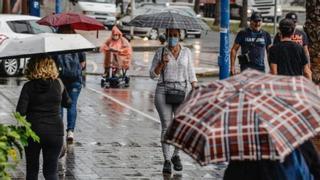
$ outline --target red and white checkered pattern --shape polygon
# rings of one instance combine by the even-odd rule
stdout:
[[[59,14],[49,15],[37,21],[38,24],[56,27],[59,27],[65,25],[70,25],[73,29],[89,31],[92,30],[104,30],[104,25],[96,20],[96,19],[77,13],[61,13]]]
[[[266,74],[251,70],[249,70],[227,80],[218,81],[205,85],[199,87],[191,94],[183,105],[179,108],[178,113],[169,128],[166,135],[166,142],[170,143],[182,149],[200,163],[201,165],[232,160],[259,160],[261,159],[282,160],[298,146],[308,139],[317,134],[320,130],[320,90],[314,83],[301,76],[294,77],[284,76],[277,76]]]

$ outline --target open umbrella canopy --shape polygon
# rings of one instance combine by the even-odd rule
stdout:
[[[2,40],[0,44],[0,59],[15,57],[29,57],[33,55],[42,54],[50,54],[58,52],[83,51],[96,49],[96,47],[85,38],[78,34],[59,34],[45,33],[43,34],[39,34],[35,36],[23,38],[13,38],[9,36]]]
[[[179,109],[177,115],[168,129],[166,136],[166,142],[174,145],[180,148],[200,163],[201,165],[232,160],[259,160],[263,159],[278,160],[284,160],[284,158],[305,141],[319,133],[320,129],[320,90],[314,83],[301,76],[294,77],[286,76],[277,76],[250,70],[226,80],[218,81],[205,85],[199,87],[191,94],[183,105]]]
[[[202,28],[198,20],[192,17],[187,16],[176,13],[170,12],[163,12],[159,13],[151,14],[140,15],[136,17],[128,23],[129,26],[144,27],[160,28],[169,29],[202,29]]]
[[[59,14],[50,15],[45,17],[44,17],[38,21],[37,22],[38,24],[50,26],[57,27],[65,25],[72,25],[70,26],[74,29],[81,30],[89,30],[87,31],[94,30],[101,30],[105,29],[103,24],[99,22],[95,19],[84,15],[83,14],[73,13],[61,13]]]

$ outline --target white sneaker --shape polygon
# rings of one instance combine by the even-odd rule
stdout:
[[[74,138],[74,134],[73,131],[69,130],[67,132],[67,141],[68,141],[72,142]]]

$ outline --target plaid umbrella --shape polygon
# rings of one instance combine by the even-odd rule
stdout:
[[[37,22],[38,24],[50,26],[57,27],[65,25],[72,25],[70,26],[74,29],[91,31],[89,30],[101,30],[105,29],[103,24],[99,22],[95,19],[84,15],[83,14],[73,13],[61,13],[59,14],[50,15],[45,17],[44,17],[38,21]]]
[[[180,148],[196,160],[202,165],[232,160],[257,160],[266,159],[283,161],[285,157],[305,141],[317,134],[320,130],[320,92],[319,88],[307,79],[301,76],[294,77],[286,76],[277,76],[266,74],[251,70],[249,70],[227,80],[217,81],[207,85],[200,86],[189,96],[185,102],[179,109],[175,118],[168,129],[166,136],[166,142],[174,145]]]
[[[151,14],[140,15],[136,17],[128,23],[129,26],[144,27],[160,28],[167,29],[202,29],[200,24],[198,20],[192,17],[186,16],[168,11],[169,12],[166,12]]]

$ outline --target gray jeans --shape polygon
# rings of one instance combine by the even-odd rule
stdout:
[[[172,120],[174,116],[176,110],[178,106],[169,104],[166,104],[165,99],[165,90],[164,86],[158,84],[156,89],[155,98],[155,105],[160,118],[161,124],[161,140],[163,155],[165,160],[170,160],[171,158],[169,154],[170,152],[170,148],[169,144],[163,143],[164,137],[167,130],[168,126]],[[175,148],[173,155],[173,156],[178,155],[179,151],[178,148]]]

